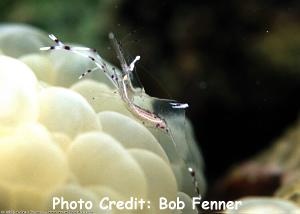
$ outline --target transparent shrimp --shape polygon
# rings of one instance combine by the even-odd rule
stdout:
[[[108,35],[112,42],[114,48],[116,52],[122,68],[123,74],[122,81],[118,83],[119,87],[119,93],[131,112],[143,121],[144,125],[146,123],[167,132],[170,137],[171,137],[172,141],[175,145],[175,149],[179,152],[172,131],[169,127],[165,119],[155,113],[140,107],[134,103],[134,92],[132,89],[131,79],[128,77],[134,69],[134,63],[141,58],[137,56],[134,61],[128,66],[124,57],[121,47],[119,43],[112,32]],[[188,166],[188,171],[192,177],[192,181],[195,187],[195,192],[196,190],[197,195],[200,195],[200,191],[195,171],[192,167]],[[175,101],[163,100],[169,102],[171,108],[178,109],[184,109],[188,107],[188,104],[184,103],[179,103]]]
[[[127,109],[146,126],[156,128],[168,134],[175,147],[176,153],[180,154],[178,146],[182,141],[176,139],[166,119],[160,115],[136,103],[136,98],[140,97],[143,99],[151,99],[152,102],[166,103],[171,109],[185,111],[183,110],[189,106],[185,103],[180,103],[174,100],[161,99],[150,97],[144,91],[142,86],[136,87],[133,86],[134,78],[133,72],[134,72],[136,62],[140,60],[141,56],[136,56],[134,60],[128,65],[124,57],[120,44],[115,37],[113,33],[110,33],[109,36],[121,65],[121,71],[113,67],[110,70],[102,58],[95,49],[84,47],[73,47],[65,44],[52,34],[48,36],[57,44],[53,46],[40,48],[43,50],[64,50],[73,52],[91,60],[95,63],[96,67],[88,70],[78,77],[80,79],[98,69],[104,72],[105,74],[111,81],[116,88],[119,95],[126,105]],[[181,156],[187,166],[187,170],[191,176],[195,191],[200,196],[200,191],[199,186],[194,168],[188,165],[184,157]]]

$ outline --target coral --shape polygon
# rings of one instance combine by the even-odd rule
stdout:
[[[223,192],[227,192],[227,197],[239,198],[236,196],[251,196],[251,198],[246,198],[242,199],[244,205],[235,213],[253,212],[292,213],[298,213],[300,209],[300,186],[299,177],[300,173],[299,168],[300,128],[299,122],[290,128],[280,137],[273,143],[271,147],[264,150],[250,161],[235,167],[227,176],[227,177],[220,186],[223,188]],[[257,197],[263,195],[266,197]]]
[[[80,199],[93,201],[96,207],[100,199],[107,196],[115,200],[126,200],[132,197],[136,197],[151,201],[151,209],[141,211],[137,213],[172,213],[170,210],[158,211],[158,197],[165,197],[169,200],[174,200],[177,196],[190,205],[193,193],[192,180],[187,171],[176,155],[175,161],[171,158],[173,150],[165,150],[171,146],[169,136],[160,133],[161,139],[157,138],[150,129],[146,127],[128,111],[120,97],[114,90],[105,76],[100,72],[95,72],[86,79],[78,81],[79,75],[92,65],[90,61],[78,55],[61,51],[42,53],[37,48],[47,45],[46,36],[38,30],[23,26],[5,25],[0,28],[0,98],[0,210],[12,209],[17,210],[47,210],[52,209],[52,196],[63,196],[65,200],[76,200]],[[203,182],[199,184],[202,192],[205,188],[204,178],[202,174],[203,166],[202,159],[197,151],[191,125],[186,125],[187,135],[193,149],[193,154],[196,158],[195,167]],[[186,207],[183,213],[192,213],[190,207]],[[96,209],[97,213],[109,213],[103,210]],[[122,213],[114,209],[110,213]],[[125,213],[136,213],[128,211]]]

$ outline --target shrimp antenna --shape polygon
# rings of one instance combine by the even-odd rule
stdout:
[[[128,65],[125,59],[120,43],[116,38],[112,32],[109,33],[109,38],[111,41],[113,47],[117,55],[118,60],[119,59],[122,69],[125,73],[125,74],[129,74],[130,73],[134,70],[135,64],[141,58],[140,56],[136,56],[134,60],[131,62],[129,66]]]

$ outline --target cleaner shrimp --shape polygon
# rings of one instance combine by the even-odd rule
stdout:
[[[114,67],[108,68],[108,66],[103,59],[98,53],[95,49],[84,47],[75,47],[66,45],[55,36],[50,33],[49,38],[55,42],[55,45],[48,47],[43,47],[39,50],[64,50],[72,52],[80,55],[94,62],[96,66],[92,69],[89,69],[78,77],[80,79],[92,72],[99,70],[105,73],[105,74],[116,88],[121,98],[125,103],[127,108],[133,115],[141,120],[144,125],[160,129],[161,130],[168,134],[174,144],[177,153],[179,153],[172,132],[169,127],[165,119],[159,115],[134,103],[134,96],[140,96],[139,92],[140,93],[145,94],[144,90],[136,91],[132,84],[132,73],[135,69],[135,65],[141,58],[140,56],[136,56],[134,60],[128,65],[124,57],[120,43],[118,42],[113,33],[109,33],[109,38],[111,41],[120,63],[122,70],[119,70]],[[193,185],[195,189],[196,194],[200,197],[200,190],[198,182],[196,177],[196,173],[193,167],[191,167],[186,164],[188,166],[187,169],[192,178]],[[188,107],[188,103],[179,103],[173,100],[163,100],[168,102],[171,108],[176,109],[184,109]]]

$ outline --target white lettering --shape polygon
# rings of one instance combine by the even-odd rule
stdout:
[[[60,199],[57,197],[53,197],[52,200],[52,205],[53,205],[52,209],[55,210],[57,205],[60,204]]]
[[[99,208],[104,210],[111,210],[111,208],[109,209],[109,206],[107,204],[109,201],[110,200],[109,197],[104,197],[99,203]]]
[[[182,201],[181,201],[177,196],[176,201],[168,201],[167,198],[163,197],[160,197],[159,202],[159,206],[160,210],[170,209],[171,210],[181,210],[185,208],[185,203]]]
[[[77,209],[82,210],[82,209],[91,210],[93,207],[93,203],[90,201],[85,201],[82,199],[81,198],[77,201],[68,201],[63,198],[65,197],[53,197],[52,200],[52,209],[54,210],[58,208],[59,209],[73,210]]]
[[[130,199],[126,201],[116,201],[112,200],[108,197],[103,197],[99,203],[99,208],[103,210],[111,210],[114,208],[118,209],[119,210],[125,210],[123,209],[130,210],[141,210],[143,209],[146,202],[151,203],[148,201],[143,200],[145,199],[139,199],[134,197],[130,197]]]
[[[197,205],[200,205],[201,204],[200,200],[201,202],[201,197],[193,197],[192,202],[192,209],[195,210],[197,209]]]
[[[240,205],[241,207],[242,203],[241,201],[226,201],[228,202],[222,201],[201,201],[201,197],[193,197],[192,200],[192,207],[195,211],[196,210],[198,205],[200,207],[204,210],[215,210],[213,211],[222,210],[227,210],[225,209],[232,210],[237,210]]]

